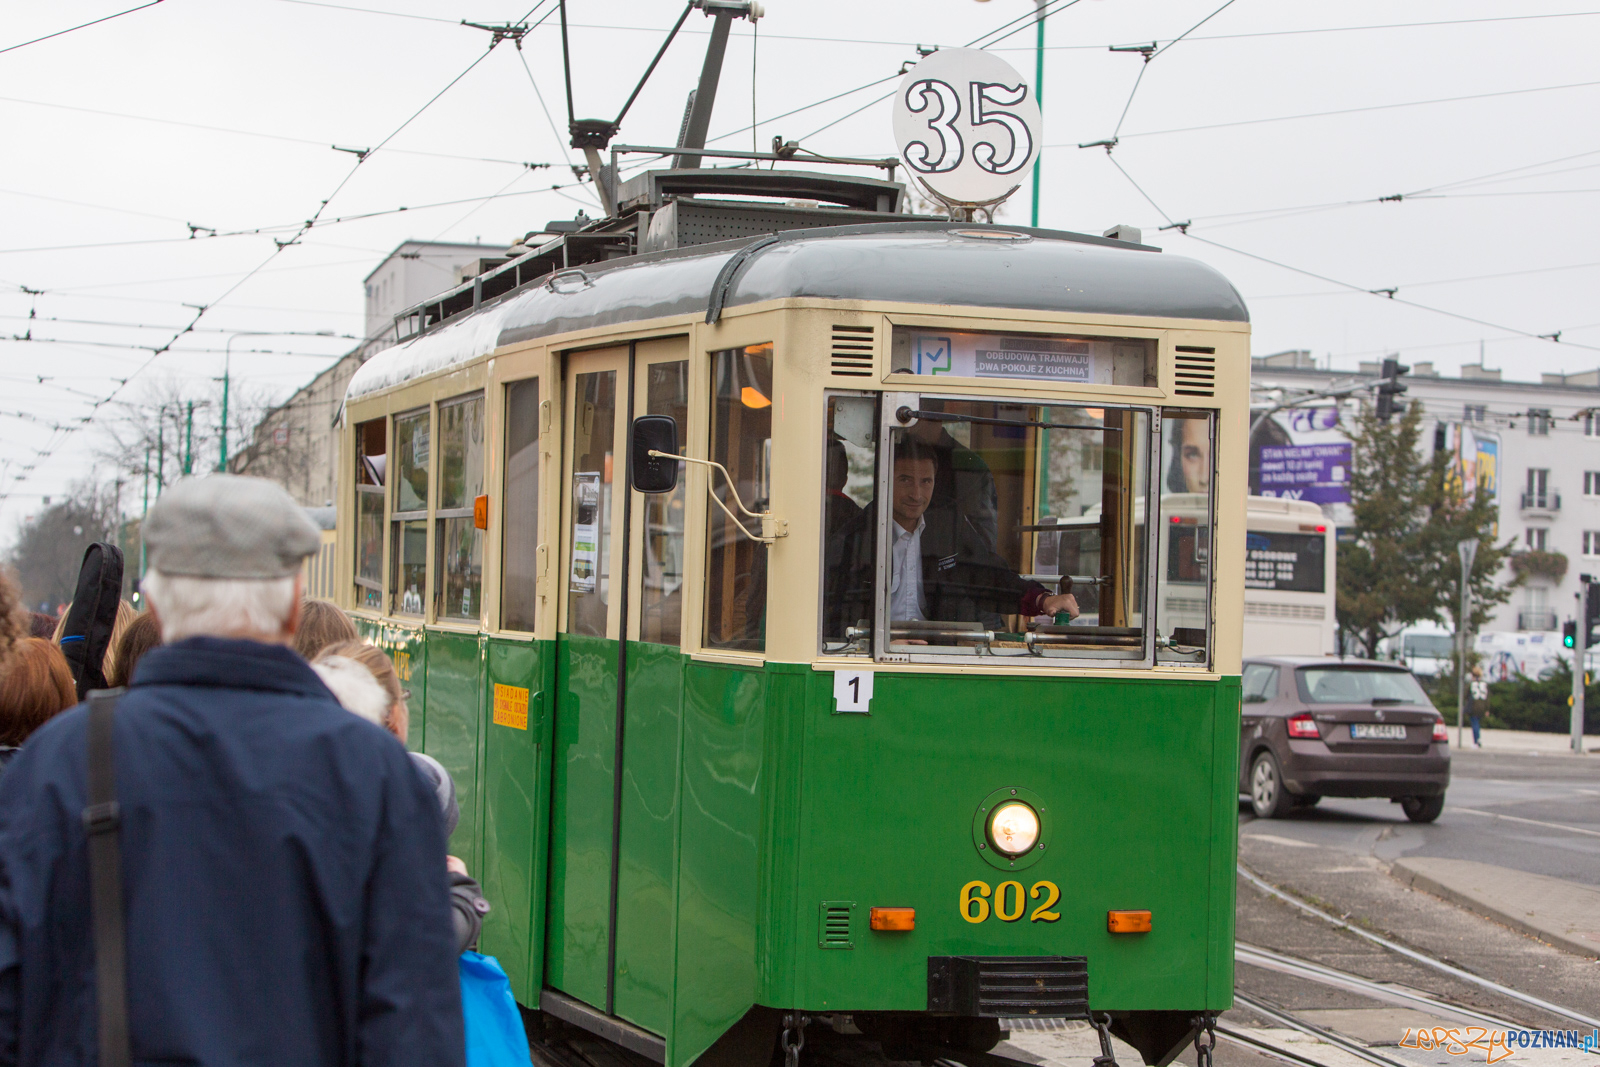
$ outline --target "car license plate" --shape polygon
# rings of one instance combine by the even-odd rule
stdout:
[[[1355,723],[1350,725],[1350,735],[1353,740],[1371,739],[1376,740],[1404,740],[1406,736],[1406,729],[1405,725],[1395,724]]]

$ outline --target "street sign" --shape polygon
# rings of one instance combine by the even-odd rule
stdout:
[[[955,205],[988,205],[1004,199],[1017,189],[1041,148],[1042,119],[1033,87],[1003,59],[981,49],[941,49],[925,57],[906,74],[897,91],[893,112],[893,130],[904,163],[932,194]]]

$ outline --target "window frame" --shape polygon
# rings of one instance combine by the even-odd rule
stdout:
[[[427,471],[427,498],[423,509],[389,510],[386,517],[389,562],[388,573],[389,587],[385,614],[425,622],[429,619],[433,579],[431,544],[425,541],[423,565],[424,577],[420,612],[405,611],[400,608],[401,591],[400,570],[403,564],[401,529],[410,522],[423,522],[425,537],[431,542],[432,532],[429,522],[436,499],[436,466],[434,459],[435,403],[431,402],[390,415],[388,448],[389,456],[385,481],[390,484],[389,504],[391,509],[396,509],[399,501],[400,453],[399,422],[423,416],[429,436],[429,447]]]
[[[554,397],[547,387],[547,376],[539,369],[532,373],[502,381],[498,385],[500,419],[498,443],[498,459],[501,466],[499,503],[491,500],[490,530],[499,533],[494,547],[498,554],[496,630],[513,634],[536,635],[545,622],[545,614],[549,609],[540,593],[540,583],[548,581],[550,549],[545,534],[549,472],[545,469],[546,435],[552,430]],[[534,386],[537,398],[533,409],[534,431],[530,446],[534,451],[536,489],[533,493],[534,513],[531,526],[533,549],[532,625],[526,629],[508,624],[507,589],[508,574],[507,555],[511,550],[511,485],[513,453],[509,445],[512,425],[511,404],[514,390],[531,382]],[[489,442],[489,404],[485,398],[486,446]]]
[[[1137,656],[1124,657],[1071,651],[1052,656],[935,654],[931,656],[889,649],[889,622],[893,527],[886,508],[879,508],[870,654],[874,663],[998,668],[1011,661],[1022,668],[1056,668],[1148,670],[1156,666],[1155,622],[1158,602],[1155,575],[1160,525],[1147,517],[1159,514],[1159,479],[1155,468],[1161,444],[1162,408],[1178,406],[1134,398],[1043,397],[1001,393],[970,393],[954,382],[949,387],[912,392],[882,391],[879,409],[876,501],[892,500],[892,431],[903,428],[893,413],[904,404],[917,408],[924,399],[951,401],[1114,410],[1145,414],[1144,528],[1142,534],[1143,553],[1142,638]],[[1137,528],[1138,498],[1130,494],[1128,522]],[[1216,576],[1212,567],[1208,600],[1214,600]],[[1209,648],[1202,669],[1209,669],[1213,653]],[[1213,447],[1213,487],[1215,483],[1216,454]],[[819,640],[823,619],[818,618]]]
[[[383,454],[385,469],[382,483],[375,486],[363,483],[359,470],[354,474],[354,496],[352,512],[352,532],[351,575],[355,609],[382,612],[387,602],[387,552],[389,537],[389,471],[392,440],[392,420],[386,416],[379,415],[351,426],[355,444],[353,451],[358,466],[369,454],[364,449],[362,429],[373,423],[381,424],[385,435]],[[361,577],[362,547],[361,541],[363,496],[376,497],[379,532],[377,580]],[[377,592],[377,607],[363,603],[363,592],[369,590]]]
[[[447,520],[472,519],[475,513],[473,499],[463,506],[448,508],[439,507],[444,490],[443,454],[441,432],[446,408],[466,406],[476,400],[480,405],[480,423],[482,430],[480,461],[484,477],[480,490],[488,489],[489,455],[489,428],[486,390],[482,388],[433,402],[430,444],[430,473],[429,524],[430,541],[425,616],[434,622],[452,626],[483,628],[486,618],[484,588],[488,575],[489,543],[488,530],[476,530],[480,543],[480,568],[477,613],[473,618],[443,614],[445,540],[443,535]]]
[[[875,434],[873,487],[876,494],[879,487],[880,473],[876,468],[881,454],[882,404],[886,394],[880,390],[824,389],[822,407],[824,421],[821,438],[821,466],[819,526],[818,551],[819,577],[816,600],[816,656],[830,660],[852,658],[864,662],[876,662],[873,652],[873,636],[869,635],[861,642],[847,642],[843,649],[829,650],[826,646],[828,571],[827,488],[829,429],[826,423],[828,410],[834,400],[842,398],[871,400],[878,409],[874,419]]]

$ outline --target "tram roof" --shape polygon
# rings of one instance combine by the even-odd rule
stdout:
[[[570,281],[549,275],[376,355],[356,371],[347,394],[352,400],[460,364],[508,344],[589,328],[706,311],[716,287],[724,289],[724,308],[786,298],[860,300],[1075,313],[1248,322],[1248,312],[1240,294],[1218,271],[1198,261],[1123,242],[1067,232],[922,220],[808,229],[620,258],[567,273]],[[722,270],[743,253],[746,259],[725,279]]]

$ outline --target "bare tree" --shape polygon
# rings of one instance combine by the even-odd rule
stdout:
[[[116,484],[89,480],[73,486],[67,498],[22,521],[9,561],[25,604],[50,614],[72,598],[86,547],[96,541],[117,544],[117,519]],[[125,576],[125,583],[132,578],[131,572]]]

